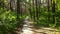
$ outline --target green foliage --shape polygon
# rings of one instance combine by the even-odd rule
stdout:
[[[18,25],[19,24],[21,23],[18,23],[17,19],[17,15],[16,11],[7,10],[7,8],[0,7],[0,33],[4,34],[6,33],[9,32],[15,31],[15,29]],[[27,15],[20,16],[19,14],[19,17],[22,21],[26,16]],[[5,33],[4,33],[4,32],[5,32]]]
[[[6,32],[10,31],[14,31],[14,29],[15,29],[17,25],[16,16],[16,12],[12,12],[11,10],[7,10],[6,8],[4,9],[0,7],[0,31],[2,34],[4,30],[4,32],[8,31]]]

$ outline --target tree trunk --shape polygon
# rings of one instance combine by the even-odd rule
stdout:
[[[55,1],[53,1],[52,9],[53,17],[53,23],[55,23]]]
[[[48,4],[48,21],[50,24],[50,9],[49,0],[47,0]]]

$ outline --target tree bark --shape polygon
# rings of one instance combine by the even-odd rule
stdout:
[[[52,9],[53,17],[53,23],[55,23],[55,1],[53,1]]]
[[[47,0],[48,4],[48,21],[50,24],[50,9],[49,0]]]

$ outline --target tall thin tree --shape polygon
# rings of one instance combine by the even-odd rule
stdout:
[[[20,24],[21,24],[19,16],[20,14],[20,0],[17,0],[17,25],[18,29],[20,26],[22,28]]]
[[[36,4],[36,18],[35,18],[38,24],[38,18],[39,20],[38,15],[38,11],[39,13],[38,6],[39,8],[38,4],[38,0],[35,0]]]
[[[52,9],[53,17],[53,23],[55,23],[55,1],[53,1]]]
[[[49,0],[47,0],[48,4],[47,8],[48,6],[48,20],[50,23],[50,7]]]

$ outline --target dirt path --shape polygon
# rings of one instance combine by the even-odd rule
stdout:
[[[22,32],[18,31],[17,30],[18,34],[60,34],[60,30],[58,30],[46,27],[41,27],[39,28],[35,27],[32,23],[31,25],[32,22],[27,23],[29,22],[27,20],[26,22],[27,24],[23,25]],[[30,26],[29,24],[30,23]]]
[[[27,28],[23,28],[23,30],[22,28],[23,32],[18,32],[18,34],[60,34],[60,30],[58,30],[46,27],[36,28],[33,26],[31,25]]]
[[[31,26],[24,30],[23,31],[21,34],[60,34],[60,31],[59,31],[55,29],[44,27],[42,27],[38,29],[31,25],[29,25]]]
[[[29,21],[28,19],[25,19],[23,23],[24,23],[22,26],[22,28],[19,26],[20,27],[15,29],[17,30],[12,33],[17,34],[60,34],[60,30],[55,29],[46,27],[43,27],[39,26],[39,27],[33,24],[33,21]]]

